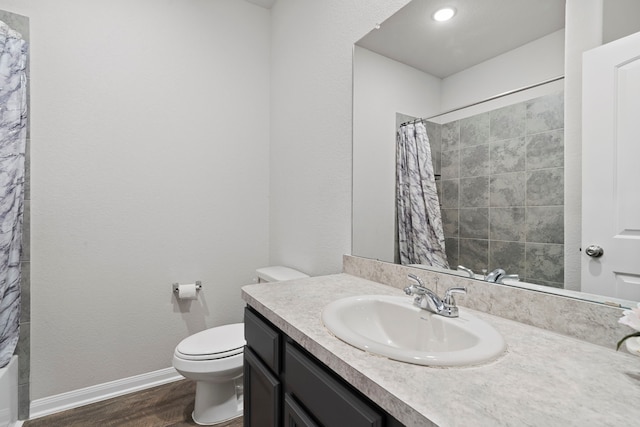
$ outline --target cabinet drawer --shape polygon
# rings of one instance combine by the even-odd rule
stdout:
[[[272,326],[247,307],[245,310],[245,339],[248,345],[277,376],[280,372],[280,350],[281,336],[277,329]]]
[[[318,365],[299,349],[287,341],[285,351],[285,390],[296,398],[307,411],[317,419],[319,423],[327,427],[339,426],[360,427],[383,427],[383,416],[366,402]]]

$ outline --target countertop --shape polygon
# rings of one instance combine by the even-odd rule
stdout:
[[[640,425],[640,357],[612,350],[552,332],[473,310],[467,310],[494,326],[505,338],[508,348],[502,357],[487,364],[471,367],[436,368],[398,362],[357,349],[334,337],[323,325],[321,315],[324,306],[337,299],[358,295],[405,295],[399,289],[346,274],[339,274],[277,283],[269,283],[243,286],[242,297],[246,302],[342,377],[407,426],[605,426]]]

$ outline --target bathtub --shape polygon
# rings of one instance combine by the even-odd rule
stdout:
[[[8,365],[1,369],[0,370],[0,427],[12,427],[17,425],[18,397],[18,357],[14,355]]]

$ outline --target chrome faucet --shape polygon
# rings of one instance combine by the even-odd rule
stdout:
[[[466,288],[462,287],[454,287],[450,288],[445,292],[445,296],[442,300],[432,291],[424,286],[422,280],[413,274],[409,274],[408,278],[413,280],[418,284],[411,284],[403,290],[408,295],[415,296],[414,300],[414,304],[421,308],[439,315],[447,317],[458,317],[459,311],[453,296],[454,293],[466,293]]]
[[[506,270],[499,268],[490,273],[485,277],[485,281],[494,283],[503,284],[503,280],[508,280],[519,281],[519,274],[506,274]]]
[[[496,269],[491,272],[486,276],[485,281],[495,283],[499,283],[500,278],[506,274],[506,271],[500,268],[499,268],[497,269]]]
[[[470,278],[474,278],[475,277],[474,272],[470,269],[462,265],[458,265],[457,268],[458,271],[462,271],[466,272],[469,276]]]
[[[504,284],[504,280],[520,281],[519,276],[518,274],[505,274],[501,276],[498,279],[496,283],[503,284]]]

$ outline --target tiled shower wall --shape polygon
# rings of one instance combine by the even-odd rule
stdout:
[[[20,337],[16,351],[19,357],[18,361],[19,365],[18,391],[19,419],[27,419],[29,415],[30,396],[29,391],[30,365],[30,158],[29,154],[30,148],[30,127],[28,118],[27,125],[27,134],[25,168],[25,195],[23,223],[23,237],[21,259],[21,270],[22,274],[21,289]],[[23,39],[29,42],[29,19],[24,16],[0,10],[0,19],[23,36]],[[30,112],[30,81],[29,64],[30,60],[28,57],[27,66],[27,107]]]
[[[492,270],[499,267],[520,275],[521,280],[556,287],[562,287],[564,272],[563,246],[564,236],[564,95],[560,92],[447,123],[441,125],[441,209],[449,264],[454,268],[460,264],[480,273],[483,269]],[[431,126],[429,136],[438,131]]]

